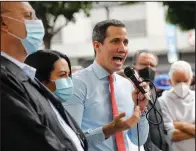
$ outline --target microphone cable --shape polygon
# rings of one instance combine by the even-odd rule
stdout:
[[[163,120],[162,117],[161,113],[157,110],[155,105],[157,101],[157,93],[156,88],[152,81],[149,79],[145,79],[141,82],[148,82],[153,86],[155,93],[154,92],[155,96],[155,100],[152,93],[151,97],[152,95],[151,99],[153,100],[148,100],[154,102],[152,103],[152,107],[146,112],[146,118],[148,121],[150,123],[154,125],[158,125],[162,123]],[[156,113],[157,112],[158,113],[160,117],[160,121],[159,121],[156,123],[155,123],[149,119],[148,114],[152,111],[153,107]]]
[[[152,92],[151,95],[152,93],[151,98],[153,100],[147,100],[150,102],[152,101],[153,103],[152,102],[152,106],[146,113],[146,118],[149,123],[154,125],[158,125],[162,123],[163,120],[162,117],[161,113],[157,110],[155,106],[157,99],[156,87],[155,86],[151,80],[149,79],[145,79],[141,81],[141,83],[143,82],[147,82],[151,84],[153,86],[155,93],[154,92],[155,96],[155,99]],[[157,120],[158,122],[156,123],[150,120],[148,116],[148,114],[152,111],[153,107],[155,111],[156,112],[158,113],[160,117],[160,121],[158,121],[158,118]],[[139,130],[139,123],[137,123],[137,128],[138,142],[138,151],[140,151],[140,145]],[[138,98],[137,100],[137,106],[138,104]]]
[[[138,141],[138,151],[140,151],[140,145],[139,132],[139,123],[137,123],[137,129]],[[138,97],[137,99],[137,106],[138,104]]]

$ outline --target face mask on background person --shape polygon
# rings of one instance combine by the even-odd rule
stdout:
[[[174,85],[174,90],[177,96],[183,98],[189,93],[189,85],[188,84],[181,82],[183,83],[180,83],[175,86]]]
[[[41,45],[43,41],[43,39],[45,32],[43,24],[41,20],[25,20],[24,22],[27,34],[26,38],[23,39],[9,32],[7,33],[21,40],[21,42],[27,53],[29,55],[37,51]],[[12,19],[16,21],[20,22],[24,23],[23,22],[14,18],[7,16],[1,15],[4,17],[8,17],[6,18]]]
[[[71,99],[72,98],[73,90],[73,83],[71,78],[69,77],[67,78],[63,78],[53,81],[54,82],[55,82],[56,87],[56,91],[54,93],[58,96],[63,99],[62,101],[64,102]]]
[[[155,74],[155,70],[154,72],[151,68],[147,67],[139,70],[138,71],[138,72],[141,78],[142,77],[144,79],[150,79],[152,82],[154,80]]]

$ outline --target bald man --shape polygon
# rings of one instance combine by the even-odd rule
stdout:
[[[1,148],[5,151],[73,151],[88,151],[87,142],[83,133],[76,123],[63,107],[60,100],[41,84],[35,77],[35,69],[23,63],[26,56],[37,51],[42,42],[44,35],[44,29],[42,21],[37,19],[34,10],[28,2],[1,2],[1,123],[2,121],[1,130]]]
[[[173,151],[195,151],[195,91],[190,90],[190,86],[192,79],[193,75],[192,70],[190,64],[184,61],[178,61],[174,63],[171,66],[169,73],[170,82],[173,88],[171,90],[165,91],[163,92],[162,96],[158,100],[160,104],[163,115],[164,125],[168,133],[168,137],[171,141],[171,146]]]

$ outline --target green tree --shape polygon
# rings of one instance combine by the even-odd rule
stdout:
[[[56,34],[71,21],[71,22],[75,22],[75,19],[74,14],[78,12],[82,11],[88,16],[90,15],[90,11],[92,7],[92,2],[86,2],[82,1],[74,2],[59,2],[61,1],[53,2],[35,1],[34,2],[30,2],[30,3],[35,10],[36,12],[37,17],[43,21],[43,23],[45,30],[44,43],[46,48],[50,50],[52,37]],[[65,18],[65,24],[57,28],[55,26],[59,16],[62,16],[62,14]]]
[[[166,21],[172,24],[174,24],[178,26],[182,30],[190,30],[195,28],[195,11],[196,7],[195,6],[195,2],[190,2],[192,1],[186,2],[178,2],[167,1],[163,2],[163,5],[168,7],[166,17]]]

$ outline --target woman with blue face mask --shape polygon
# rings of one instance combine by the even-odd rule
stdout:
[[[62,102],[64,102],[67,100],[71,99],[73,91],[73,85],[71,77],[71,64],[69,58],[65,55],[59,52],[50,50],[48,51],[40,50],[30,55],[25,59],[25,63],[35,68],[36,70],[36,78],[42,82],[50,91],[54,92],[57,96],[61,98]]]

